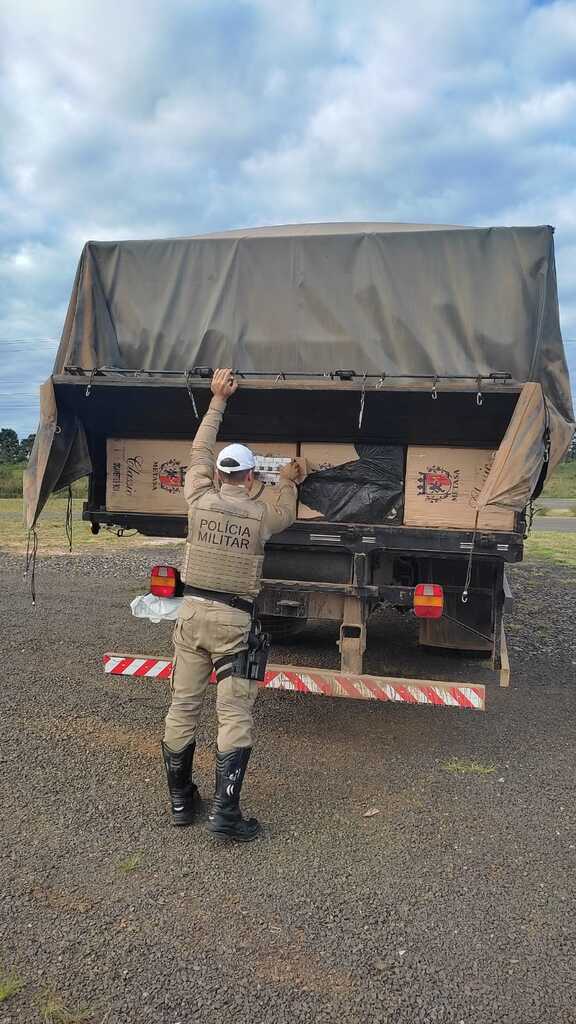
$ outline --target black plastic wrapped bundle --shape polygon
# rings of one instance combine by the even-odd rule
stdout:
[[[402,523],[403,505],[404,449],[396,446],[374,446],[357,444],[355,448],[358,454],[358,459],[311,473],[299,489],[300,502],[321,514],[324,519],[335,522],[375,524],[386,522]]]

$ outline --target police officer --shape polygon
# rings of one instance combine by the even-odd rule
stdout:
[[[246,841],[254,840],[261,830],[257,819],[243,819],[239,805],[240,791],[253,744],[253,707],[257,692],[257,682],[234,674],[236,656],[247,650],[255,600],[260,590],[264,545],[272,535],[289,527],[296,518],[297,484],[305,475],[296,460],[281,469],[274,503],[249,498],[254,481],[255,458],[250,449],[238,443],[225,446],[216,460],[218,489],[215,483],[215,450],[217,435],[228,399],[238,387],[231,369],[219,369],[214,372],[211,386],[213,398],[194,439],[183,491],[188,504],[188,537],[183,568],[184,598],[175,629],[171,705],[167,714],[162,748],[175,826],[192,824],[198,792],[191,778],[196,734],[202,705],[212,670],[215,666],[218,680],[216,704],[218,723],[215,797],[207,828],[218,838]]]

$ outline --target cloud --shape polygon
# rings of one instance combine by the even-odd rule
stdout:
[[[167,0],[163,5],[147,0],[88,0],[72,6],[62,0],[25,0],[0,17],[0,67],[0,338],[57,337],[61,328],[79,254],[85,239],[182,235],[236,226],[314,220],[373,219],[473,224],[552,223],[557,227],[557,261],[565,336],[576,338],[576,4],[571,0],[532,4],[527,0],[388,0],[365,0],[356,6],[345,0],[295,0],[284,6],[273,0]],[[25,377],[30,356],[12,348],[8,354],[17,381]],[[50,372],[48,348],[41,373]]]

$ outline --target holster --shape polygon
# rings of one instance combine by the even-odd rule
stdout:
[[[248,640],[248,648],[233,655],[227,655],[214,661],[214,667],[218,683],[231,676],[256,681],[264,681],[271,643],[270,635],[262,632],[259,620],[254,619],[251,624]]]

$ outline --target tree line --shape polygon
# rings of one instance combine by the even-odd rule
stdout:
[[[31,434],[24,438],[19,438],[15,430],[8,428],[2,428],[0,431],[0,463],[7,463],[12,464],[27,461],[30,455],[35,439],[35,434]]]

